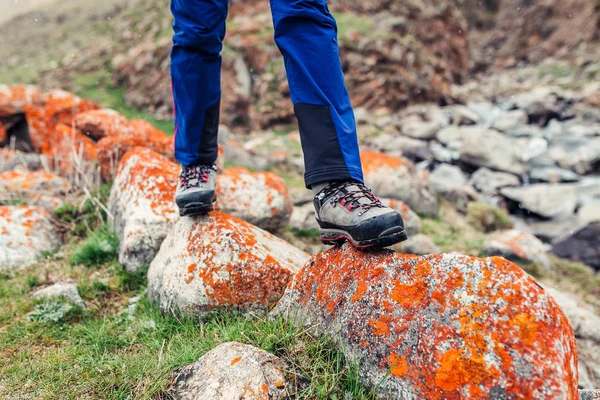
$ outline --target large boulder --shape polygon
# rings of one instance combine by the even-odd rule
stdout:
[[[365,183],[372,189],[376,196],[401,200],[408,204],[411,208],[417,212],[432,216],[437,216],[438,212],[438,204],[437,199],[430,186],[428,174],[423,171],[417,171],[415,165],[409,160],[404,158],[394,157],[381,153],[365,151],[361,153],[361,158],[364,171]]]
[[[574,214],[578,202],[576,186],[571,184],[536,184],[532,185],[513,188],[505,188],[501,189],[501,194],[506,198],[516,203],[518,208],[522,208],[540,216],[547,218],[552,218],[567,217]]]
[[[157,304],[163,313],[185,313],[197,315],[210,312],[221,307],[233,307],[245,310],[264,310],[275,304],[281,297],[289,281],[309,257],[308,255],[279,238],[238,218],[219,212],[213,212],[205,216],[179,219],[163,243],[158,253],[152,262],[148,274],[148,294],[150,299]]]
[[[357,362],[361,379],[366,386],[376,389],[382,397],[398,399],[486,398],[577,399],[577,357],[575,337],[569,322],[549,294],[516,265],[497,257],[482,259],[458,255],[410,256],[387,251],[363,253],[346,246],[329,250],[312,258],[296,276],[274,311],[275,315],[283,314],[299,325],[310,327],[338,341],[348,360]]]
[[[178,213],[174,198],[179,172],[179,166],[161,155],[143,147],[136,147],[124,155],[120,161],[109,199],[109,210],[114,217],[114,228],[120,240],[119,251],[119,262],[125,266],[128,271],[134,272],[151,262],[168,232],[172,223],[178,218]]]
[[[293,208],[293,204],[287,187],[282,178],[271,172],[261,172],[253,173],[243,167],[226,169],[218,175],[216,188],[217,196],[217,205],[222,211],[245,220],[259,227],[272,232],[282,228],[288,225]]]
[[[483,254],[490,256],[499,255],[513,261],[522,261],[536,263],[544,267],[549,268],[551,264],[544,243],[532,234],[513,229],[510,229],[497,232],[487,239],[483,247]]]
[[[40,208],[27,206],[0,206],[0,270],[23,268],[35,263],[43,257],[44,253],[55,250],[61,243],[60,236],[51,221],[51,216],[49,212]]]
[[[233,342],[228,342],[218,346],[201,357],[196,363],[181,368],[178,372],[171,392],[176,400],[197,400],[201,399],[222,400],[242,399],[247,400],[280,400],[289,399],[290,389],[294,390],[294,384],[289,384],[293,378],[287,365],[283,360],[265,351],[249,345]]]
[[[102,175],[107,181],[114,177],[118,163],[125,153],[137,146],[146,147],[174,161],[173,138],[169,136],[165,133],[157,129],[151,124],[143,120],[133,120],[128,123],[126,128],[118,131],[115,135],[103,137],[97,144],[97,156],[101,169]]]
[[[552,252],[564,258],[582,262],[600,271],[600,221],[594,221],[558,241],[553,245]]]
[[[123,115],[116,111],[111,109],[101,109],[97,110],[90,110],[76,115],[73,122],[76,128],[83,134],[96,141],[97,141],[107,136],[122,136],[124,131],[128,130],[128,121]]]
[[[6,196],[15,199],[20,199],[29,195],[40,194],[46,194],[61,195],[66,193],[71,189],[71,185],[62,177],[40,170],[36,171],[19,170],[0,172],[0,193],[2,193],[2,197]]]
[[[30,85],[12,85],[0,84],[0,117],[6,116],[23,112],[25,106],[40,102],[41,98],[41,91],[38,87]]]
[[[577,339],[579,368],[579,387],[586,389],[592,389],[600,387],[600,318],[591,307],[574,295],[560,291],[554,288],[547,288],[548,291],[556,301],[571,322]]]

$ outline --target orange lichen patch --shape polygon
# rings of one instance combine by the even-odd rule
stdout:
[[[41,153],[47,156],[50,164],[57,167],[59,172],[63,175],[69,175],[78,170],[85,170],[87,165],[96,161],[97,155],[96,145],[88,138],[69,126],[61,124],[57,124],[55,128],[47,132],[45,139],[42,144]]]
[[[395,354],[391,354],[389,358],[389,362],[388,364],[390,369],[390,373],[397,377],[403,377],[408,371],[409,367],[405,357],[400,357]]]
[[[64,193],[70,189],[69,183],[61,177],[46,172],[41,170],[35,171],[27,171],[20,170],[16,171],[7,171],[0,173],[0,188],[3,193],[15,193],[19,194],[28,193],[36,191],[45,191],[57,194]]]
[[[90,110],[76,115],[73,121],[76,128],[83,134],[96,141],[97,141],[107,136],[117,136],[124,135],[125,131],[129,129],[129,122],[124,116],[116,111],[109,109],[100,109],[98,110]]]
[[[361,152],[361,160],[363,167],[365,173],[375,171],[381,168],[399,168],[405,165],[405,161],[400,158],[390,156],[383,153],[369,151]]]
[[[185,253],[198,258],[193,285],[202,285],[209,307],[235,306],[241,308],[267,307],[278,301],[293,273],[284,260],[276,259],[259,240],[263,240],[270,235],[235,217],[219,212],[213,212],[196,223],[183,240],[187,245]],[[274,237],[269,237],[275,243],[283,241]]]
[[[235,358],[231,361],[230,366],[234,366],[236,364],[240,361],[241,361],[242,357],[243,356],[239,356]]]
[[[359,282],[354,296],[351,297],[351,301],[355,302],[360,300],[367,290],[367,286],[363,283],[365,282]]]
[[[218,195],[218,204],[221,209],[245,220],[258,225],[262,228],[272,231],[286,225],[293,209],[293,204],[286,185],[282,178],[271,172],[261,172],[253,173],[245,168],[238,167],[225,169],[218,177],[216,190]]]
[[[46,120],[49,125],[58,124],[72,125],[75,115],[91,110],[100,109],[99,105],[90,100],[81,99],[81,98],[69,92],[61,90],[53,90],[44,96],[44,105]]]
[[[315,255],[297,275],[277,307],[292,317],[298,309],[310,313],[310,324],[335,335],[350,353],[361,360],[361,364],[370,366],[365,377],[374,385],[387,378],[386,387],[410,388],[415,397],[433,400],[463,398],[468,392],[476,396],[500,389],[507,398],[577,399],[577,358],[575,338],[568,320],[550,296],[519,268],[505,259],[496,257],[485,259],[454,255],[440,255],[420,257],[385,251],[365,254],[347,245]],[[356,291],[347,289],[364,285],[369,288],[355,301]],[[380,366],[380,375],[374,374],[372,366]],[[340,326],[336,321],[349,321]]]
[[[5,144],[8,138],[8,132],[5,126],[0,122],[0,145]]]
[[[0,116],[10,115],[21,112],[26,105],[34,104],[40,102],[41,92],[39,88],[31,85],[8,85],[0,84]]]
[[[175,211],[174,198],[179,172],[179,166],[163,156],[145,147],[135,147],[124,155],[119,164],[117,170],[118,179],[115,183],[119,188],[119,192],[123,194],[125,203],[144,200],[155,215],[161,216],[170,219]]]

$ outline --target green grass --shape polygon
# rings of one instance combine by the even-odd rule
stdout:
[[[137,110],[130,107],[126,104],[125,97],[125,88],[121,87],[113,87],[111,81],[112,79],[110,71],[103,69],[103,70],[81,74],[74,81],[75,93],[81,97],[93,100],[106,108],[111,108],[117,110],[129,119],[143,119],[153,124],[156,128],[161,130],[170,135],[174,133],[174,121],[158,119],[143,111]]]
[[[99,266],[116,259],[116,254],[119,242],[115,233],[107,226],[102,226],[89,234],[87,238],[80,243],[74,250],[69,259],[70,265],[84,265],[90,267]]]
[[[132,314],[122,311],[128,308],[126,298],[143,293],[143,286],[131,292],[116,275],[118,270],[106,266],[95,272],[106,275],[104,281],[94,280],[89,276],[90,270],[72,269],[64,264],[47,266],[52,274],[66,274],[72,277],[87,271],[87,283],[78,287],[88,306],[89,312],[83,313],[75,309],[68,310],[63,301],[36,302],[29,298],[26,272],[0,278],[0,304],[6,300],[23,302],[11,320],[0,324],[0,397],[9,394],[17,397],[51,399],[59,398],[72,399],[88,398],[97,399],[137,399],[168,398],[168,390],[174,370],[195,361],[209,350],[224,342],[236,341],[253,345],[277,355],[289,363],[299,383],[298,398],[313,399],[343,399],[351,394],[353,399],[375,399],[360,384],[356,365],[346,363],[342,354],[331,341],[316,336],[281,319],[270,320],[262,316],[246,316],[232,311],[212,314],[200,320],[162,314],[143,297]]]
[[[476,202],[469,202],[467,209],[467,218],[472,225],[481,230],[487,232],[497,230],[510,228],[512,225],[509,219],[508,213],[504,210],[484,203]]]

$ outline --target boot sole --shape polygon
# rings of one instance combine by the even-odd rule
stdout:
[[[335,229],[320,229],[321,242],[326,245],[341,245],[347,241],[355,248],[363,250],[376,250],[391,246],[398,243],[405,241],[408,239],[407,235],[404,229],[400,227],[393,227],[381,233],[379,237],[371,239],[361,240],[356,240],[346,231]]]
[[[179,209],[179,215],[183,217],[186,216],[203,215],[208,213],[214,210],[214,203],[207,204],[203,203],[190,203],[185,206]]]

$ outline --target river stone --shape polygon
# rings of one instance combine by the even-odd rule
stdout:
[[[314,256],[294,278],[273,313],[289,318],[296,325],[308,327],[338,342],[348,360],[357,363],[361,381],[367,388],[375,388],[381,397],[395,399],[478,398],[577,399],[576,341],[570,323],[550,295],[522,270],[505,259],[497,257],[483,259],[458,255],[434,255],[421,257],[385,251],[364,253],[345,245]]]

